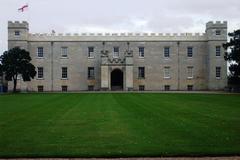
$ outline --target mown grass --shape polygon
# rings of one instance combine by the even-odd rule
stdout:
[[[192,94],[161,94],[147,93],[143,94],[133,93],[82,93],[62,94],[32,94],[0,95],[0,157],[134,157],[165,156],[206,156],[240,155],[240,95],[234,95]]]

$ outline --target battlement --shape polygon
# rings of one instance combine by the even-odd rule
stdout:
[[[60,33],[56,34],[50,33],[30,33],[30,36],[37,37],[68,37],[66,36],[76,37],[80,36],[81,37],[105,37],[109,36],[114,37],[200,37],[205,36],[205,33]]]
[[[41,34],[37,33],[34,34],[30,33],[28,35],[29,41],[206,41],[206,34],[204,33],[179,33],[181,34],[175,33],[72,33],[74,34],[66,33],[67,34],[59,33],[58,34],[52,33],[51,34],[45,33]]]
[[[24,21],[21,22],[17,21],[8,21],[8,28],[18,28],[29,29],[29,25],[28,22]]]
[[[227,28],[227,21],[222,21],[224,22],[219,21],[213,22],[214,21],[209,21],[206,25],[206,29],[220,28]]]

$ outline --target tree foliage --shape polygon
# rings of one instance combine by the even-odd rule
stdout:
[[[4,73],[5,79],[9,81],[12,81],[13,79],[14,87],[13,91],[16,92],[16,90],[17,80],[18,76],[22,76],[24,82],[25,81],[29,81],[34,78],[36,74],[35,67],[34,65],[30,63],[31,59],[29,52],[26,51],[26,50],[15,47],[15,48],[8,50],[10,51],[5,51],[1,57],[0,58],[2,65],[2,67],[0,67]]]
[[[233,32],[234,33],[229,33],[230,41],[224,44],[223,43],[223,47],[228,51],[225,54],[225,61],[226,59],[229,63],[230,62],[229,70],[230,72],[229,80],[229,84],[234,85],[240,85],[240,29]]]

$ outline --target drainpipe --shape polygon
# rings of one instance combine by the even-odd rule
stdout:
[[[178,70],[178,87],[177,87],[179,91],[180,89],[180,60],[179,49],[180,43],[181,42],[177,41],[177,48],[178,60],[178,64],[177,62],[178,66],[177,64]]]
[[[53,93],[53,42],[51,42],[51,90]]]

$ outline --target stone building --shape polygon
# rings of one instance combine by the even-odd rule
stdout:
[[[32,58],[32,63],[36,66],[37,76],[30,82],[24,82],[19,78],[18,88],[24,91],[73,91],[96,90],[196,90],[223,90],[227,83],[227,63],[224,59],[224,50],[222,46],[227,40],[227,22],[207,22],[205,33],[183,33],[179,34],[145,33],[104,33],[60,34],[35,34],[29,33],[29,26],[28,22],[8,21],[8,48],[20,47],[29,51]],[[9,90],[12,90],[12,82],[9,82]]]

